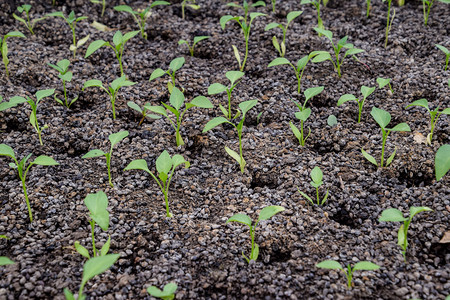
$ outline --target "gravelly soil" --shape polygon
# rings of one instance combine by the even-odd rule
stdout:
[[[184,88],[187,99],[207,94],[208,86],[216,81],[225,84],[225,71],[238,69],[231,47],[233,43],[242,51],[244,44],[239,27],[229,23],[224,31],[219,26],[220,16],[238,12],[219,1],[198,1],[202,8],[198,11],[188,10],[186,20],[181,19],[180,0],[170,6],[155,8],[147,24],[148,41],[136,36],[125,45],[124,71],[136,85],[121,89],[116,104],[118,119],[112,120],[111,104],[105,92],[94,87],[81,92],[84,81],[95,78],[107,84],[120,75],[119,67],[111,49],[103,48],[88,58],[84,59],[85,45],[73,60],[70,50],[71,30],[61,18],[51,18],[37,24],[34,37],[8,15],[8,3],[1,4],[0,25],[2,35],[12,30],[22,30],[28,39],[8,38],[11,77],[0,74],[0,94],[7,100],[16,95],[32,96],[37,90],[55,88],[61,93],[61,84],[55,72],[46,65],[64,58],[70,59],[74,78],[68,85],[69,97],[81,96],[69,111],[48,97],[38,107],[39,124],[49,124],[43,135],[43,147],[28,121],[29,106],[21,105],[0,113],[0,141],[12,147],[20,158],[29,154],[51,156],[61,164],[53,167],[32,167],[26,182],[35,220],[30,226],[20,181],[8,158],[0,157],[0,233],[11,238],[0,242],[0,254],[14,260],[17,264],[0,268],[0,299],[63,299],[62,288],[78,289],[85,259],[75,252],[73,245],[76,240],[87,247],[91,244],[88,211],[83,202],[88,193],[104,190],[109,197],[110,226],[107,232],[96,229],[97,245],[101,246],[111,235],[111,252],[122,255],[112,269],[88,282],[85,292],[90,299],[127,299],[150,298],[145,289],[152,284],[160,287],[171,281],[178,283],[176,299],[444,299],[450,292],[450,246],[439,242],[450,229],[450,192],[448,175],[437,183],[434,177],[434,155],[439,146],[450,141],[448,117],[442,116],[437,123],[432,146],[425,145],[423,138],[429,130],[429,117],[422,108],[405,109],[406,104],[425,97],[432,107],[449,107],[449,71],[443,71],[444,55],[434,46],[437,42],[449,48],[450,6],[437,2],[433,6],[428,27],[423,26],[421,1],[408,1],[404,7],[397,7],[387,49],[383,48],[387,6],[380,1],[372,1],[371,17],[367,20],[363,1],[332,1],[322,10],[324,25],[338,38],[349,35],[348,41],[366,51],[358,56],[362,64],[348,57],[343,65],[343,76],[339,79],[330,62],[307,65],[301,89],[324,85],[324,92],[307,103],[313,114],[306,122],[312,134],[302,148],[288,127],[297,109],[292,100],[303,102],[303,95],[298,95],[293,70],[286,66],[266,68],[278,56],[270,41],[275,31],[264,32],[264,25],[272,21],[283,22],[288,11],[300,9],[299,1],[281,1],[274,16],[269,7],[255,9],[268,15],[253,22],[246,73],[233,93],[232,104],[234,108],[242,101],[258,98],[258,105],[249,112],[244,127],[243,140],[246,171],[241,175],[238,165],[225,153],[224,146],[238,150],[237,134],[231,126],[220,126],[203,135],[202,130],[207,121],[220,114],[217,105],[226,103],[226,95],[209,96],[216,108],[189,110],[183,122],[181,133],[187,145],[177,149],[173,130],[167,120],[146,120],[138,127],[140,116],[125,105],[127,101],[156,104],[168,101],[167,76],[149,83],[148,79],[155,68],[166,69],[173,58],[184,55],[186,63],[176,74],[178,86]],[[132,16],[112,10],[113,5],[126,3],[144,9],[147,1],[109,1],[104,17],[100,18],[100,9],[87,1],[57,1],[57,6],[31,1],[33,18],[57,10],[89,16],[89,20],[77,23],[77,36],[111,41],[114,32],[100,32],[89,25],[95,20],[123,32],[136,30]],[[156,159],[164,149],[184,156],[191,164],[190,169],[177,169],[169,195],[172,218],[165,218],[163,196],[150,176],[138,171],[122,171],[132,159],[144,158],[154,171]],[[331,50],[329,42],[314,32],[317,20],[312,6],[303,5],[303,14],[288,28],[286,57],[293,62],[314,50]],[[390,167],[377,169],[361,156],[361,147],[379,159],[381,151],[381,131],[369,113],[373,106],[390,111],[393,125],[407,121],[413,132],[394,132],[388,136],[387,154],[397,149],[397,156]],[[248,229],[241,225],[224,225],[229,217],[241,211],[256,219],[259,210],[268,205],[282,205],[286,210],[258,226],[256,239],[261,251],[258,261],[247,264],[240,254],[249,252]],[[398,223],[381,223],[377,220],[384,209],[394,207],[407,214],[410,206],[429,206],[434,212],[417,214],[409,230],[409,245],[406,264],[396,243]],[[344,264],[367,260],[382,266],[378,271],[355,272],[353,289],[347,291],[343,274],[316,268],[315,264],[326,259],[335,259]],[[378,89],[368,98],[359,125],[355,102],[336,107],[338,97],[349,92],[359,96],[361,85],[374,86],[377,77],[392,78],[393,94],[387,88]],[[81,159],[90,149],[109,149],[108,134],[128,129],[130,135],[115,147],[112,162],[113,188],[109,187],[105,159]],[[323,192],[329,188],[330,198],[323,207],[311,206],[296,190],[315,195],[308,175],[314,166],[319,166],[324,174]],[[179,38],[190,39],[199,35],[211,35],[210,39],[197,44],[194,57],[190,57],[186,47],[177,45]],[[338,124],[332,128],[326,124],[330,114],[337,116]]]

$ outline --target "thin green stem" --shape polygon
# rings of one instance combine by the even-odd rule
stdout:
[[[106,155],[106,159],[108,174],[109,181],[109,185],[112,187],[114,187],[113,182],[112,184],[111,169],[111,162],[112,150],[111,148],[111,152]]]
[[[320,205],[319,193],[319,189],[320,188],[316,187],[316,191],[317,205]]]
[[[92,220],[88,221],[90,222],[91,228],[91,234],[93,250],[93,256],[96,257],[97,255],[97,253],[95,245],[95,234],[94,236],[95,222]]]
[[[304,121],[302,119],[301,121],[301,146],[304,146],[305,145],[305,141],[303,135],[304,123],[303,125]]]
[[[358,102],[359,110],[358,119],[358,123],[360,123],[362,111],[364,102],[362,101],[360,102]]]
[[[113,117],[114,121],[116,119],[115,106],[116,90],[111,96],[112,109],[113,113]]]
[[[84,287],[86,282],[83,281],[81,285],[80,286],[80,287],[78,294],[78,298],[76,299],[81,299],[81,298],[83,294]]]
[[[368,0],[366,1],[367,5],[366,17],[369,18],[370,12],[370,2],[372,1]]]
[[[23,192],[24,190],[24,196],[25,198],[28,211],[30,222],[31,223],[33,222],[33,218],[30,204],[27,191],[25,180],[25,177],[23,177],[22,182]]]
[[[168,194],[168,191],[164,190],[164,196],[166,207],[166,216],[168,217],[172,217],[172,216],[169,210]]]
[[[67,99],[67,94],[66,89],[65,80],[63,80],[63,88],[65,101],[66,107],[69,107]]]
[[[75,60],[76,57],[76,49],[77,51],[76,44],[76,39],[75,30],[75,26],[70,26],[72,30],[73,36],[73,47],[74,45],[73,56]]]
[[[388,133],[387,133],[383,130],[382,146],[381,161],[381,167],[385,166],[384,165],[384,159],[385,145]]]
[[[254,233],[255,227],[251,226],[250,227],[251,244],[251,250],[250,257],[251,261],[253,259],[254,245]]]
[[[226,88],[228,89],[225,91],[227,91],[228,101],[228,119],[231,119],[231,89]]]
[[[241,173],[243,174],[245,170],[245,166],[243,156],[242,138],[242,129],[241,131],[236,128],[238,132],[239,146],[240,156],[241,162],[240,160]]]
[[[101,17],[105,16],[104,15],[105,9],[105,0],[103,0],[102,4],[102,8]]]
[[[245,35],[245,54],[243,62],[241,67],[240,70],[242,72],[244,71],[245,65],[248,55],[249,45],[248,46],[249,40],[249,35],[250,31],[249,31],[247,35]],[[248,29],[250,30],[250,28]]]
[[[182,6],[182,18],[184,21],[185,17],[185,10],[186,0],[184,0],[182,3],[181,8]]]
[[[393,0],[388,0],[388,5],[387,20],[385,36],[386,36],[385,39],[385,48],[387,48],[388,38],[388,36],[390,28],[390,17],[391,1]]]

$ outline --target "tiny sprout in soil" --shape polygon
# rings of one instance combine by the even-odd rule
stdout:
[[[316,190],[316,204],[319,205],[323,205],[326,201],[328,197],[329,193],[329,192],[328,188],[327,191],[323,199],[321,200],[320,201],[319,192],[319,188],[323,183],[323,173],[322,171],[318,166],[314,167],[310,174],[312,180],[310,183]],[[304,193],[297,187],[298,190],[301,195],[307,199],[310,203],[314,205],[314,203],[313,199]]]
[[[329,269],[336,269],[340,270],[344,272],[347,279],[347,288],[351,290],[352,284],[352,280],[354,271],[361,270],[376,270],[380,268],[379,266],[371,262],[367,261],[362,261],[355,264],[352,269],[351,264],[348,264],[345,268],[341,266],[342,265],[338,262],[334,260],[326,260],[317,264],[316,267],[320,268]]]
[[[171,283],[166,284],[162,290],[154,286],[151,286],[147,288],[147,292],[152,296],[164,300],[170,300],[174,299],[175,295],[175,292],[178,287],[175,283],[171,282]]]

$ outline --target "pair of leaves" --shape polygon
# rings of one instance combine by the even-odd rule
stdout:
[[[316,267],[320,268],[329,269],[337,269],[341,270],[345,272],[347,270],[346,269],[342,267],[340,263],[334,260],[326,260],[316,264]],[[351,268],[352,272],[358,270],[375,270],[380,268],[379,266],[371,262],[367,261],[362,261],[357,263]]]
[[[188,46],[191,56],[195,55],[194,54],[194,48],[197,43],[203,40],[205,40],[211,38],[211,36],[195,36],[193,40],[192,48],[187,40],[181,39],[178,41],[178,45],[182,45],[185,44]]]
[[[266,207],[265,207],[260,211],[259,216],[255,224],[255,227],[261,220],[266,220],[270,218],[276,214],[285,210],[283,207],[279,206],[268,206]],[[227,224],[230,222],[236,222],[252,227],[252,221],[250,217],[245,214],[240,214],[240,213],[234,215],[227,220],[226,223]]]
[[[162,76],[166,74],[169,74],[170,76],[170,71],[172,71],[174,73],[178,70],[183,66],[185,62],[185,58],[183,57],[179,57],[172,60],[169,65],[169,69],[166,71],[165,71],[160,68],[155,69],[152,73],[150,77],[149,81],[151,81]]]
[[[108,42],[107,42],[103,40],[97,40],[93,42],[89,45],[85,55],[85,58],[89,57],[92,54],[100,48],[104,46],[109,46],[113,48],[116,53],[119,53],[121,48],[125,46],[123,45],[130,39],[137,35],[141,31],[135,31],[129,32],[124,35],[119,31],[118,31],[114,34],[113,39],[113,43],[114,47]]]
[[[355,101],[358,103],[364,102],[366,98],[370,95],[375,91],[375,87],[368,87],[363,85],[362,87],[361,85],[361,93],[363,97],[361,100],[357,98],[352,94],[345,94],[340,97],[337,104],[339,106],[348,101]]]
[[[59,163],[49,156],[42,155],[37,157],[36,157],[34,161],[30,163],[33,164],[45,166],[58,165]],[[9,146],[5,144],[0,144],[0,155],[10,157],[14,159],[15,160],[17,160],[13,149]],[[27,156],[29,157],[32,155],[30,154]]]
[[[292,21],[303,13],[303,11],[290,11],[286,17],[287,21],[287,23],[288,24],[284,25],[274,22],[270,23],[266,25],[264,30],[267,31],[276,28],[281,28],[284,32],[285,27],[287,30],[287,28]]]
[[[174,299],[174,294],[176,290],[179,287],[174,283],[169,283],[164,286],[163,290],[161,290],[155,286],[151,286],[147,288],[147,292],[153,297],[157,297],[164,300],[170,300]]]
[[[430,208],[426,207],[418,207],[412,206],[409,213],[410,217],[408,218],[404,217],[401,211],[395,208],[390,208],[383,211],[381,216],[379,219],[380,222],[403,222],[408,220],[412,220],[413,217],[417,214],[424,211],[432,211]]]
[[[127,80],[125,75],[115,79],[110,85],[109,91],[110,95],[115,94],[115,92],[122,87],[131,86],[137,83]],[[83,86],[83,90],[89,87],[99,87],[107,91],[108,91],[103,85],[101,81],[97,80],[93,79],[95,80],[89,80],[85,82]]]
[[[227,71],[225,75],[230,82],[230,84],[228,87],[223,85],[219,83],[215,83],[211,84],[208,88],[208,94],[211,95],[222,93],[222,92],[227,91],[227,89],[231,90],[239,83],[239,79],[243,77],[246,73],[239,71]]]
[[[88,250],[83,246],[78,242],[80,241],[75,241],[74,245],[77,252],[84,257],[88,259],[92,258],[91,257]],[[110,248],[111,238],[109,237],[107,241],[102,247],[100,250],[100,253],[97,255],[103,256],[107,255]]]
[[[404,123],[400,123],[390,129],[385,127],[391,122],[391,117],[390,113],[384,110],[373,107],[371,111],[371,114],[374,119],[379,125],[383,130],[394,131],[410,131],[410,128],[408,124]]]

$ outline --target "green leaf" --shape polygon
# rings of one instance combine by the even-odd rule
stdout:
[[[175,154],[172,158],[173,167],[175,168],[180,165],[183,164],[185,164],[185,169],[190,167],[190,162],[186,161],[183,156],[179,155],[180,154]]]
[[[108,199],[106,195],[102,190],[94,194],[88,194],[84,200],[86,206],[90,212],[90,216],[102,229],[104,231],[108,230],[109,224],[109,213],[107,210],[108,203]]]
[[[392,131],[397,131],[406,132],[410,132],[411,130],[408,124],[404,123],[399,123],[401,124],[398,124],[391,129],[389,130]]]
[[[234,159],[241,165],[242,162],[241,159],[240,155],[238,153],[231,149],[226,146],[225,147],[225,151]],[[245,166],[245,161],[243,162],[244,164]]]
[[[238,104],[239,107],[242,112],[243,116],[244,115],[258,103],[258,100],[247,100],[249,101],[245,101]]]
[[[115,79],[110,85],[113,90],[117,91],[119,88],[127,86],[131,86],[137,83],[135,82],[133,82],[126,79],[126,75],[124,75],[120,77]]]
[[[149,169],[148,170],[148,165],[146,161],[143,159],[137,159],[139,160],[134,160],[128,164],[128,166],[123,170],[142,170],[148,172],[146,173],[151,173]]]
[[[129,32],[124,35],[123,34],[122,41],[122,45],[129,40],[134,37],[141,32],[139,31],[132,31],[130,32]]]
[[[139,112],[139,113],[143,113],[142,109],[134,102],[132,101],[128,101],[127,104],[130,108]]]
[[[315,166],[311,172],[310,175],[314,183],[318,184],[322,182],[323,177],[323,173],[319,167]]]
[[[397,243],[397,244],[403,248],[405,248],[406,236],[405,238],[404,228],[404,224],[402,224],[399,228],[398,232]]]
[[[250,14],[250,22],[251,22],[256,18],[262,16],[266,16],[266,14],[257,12],[253,12],[251,13]]]
[[[332,115],[330,115],[327,119],[327,125],[331,127],[332,127],[337,124],[337,120],[336,116]]]
[[[14,96],[9,100],[11,101],[7,102],[0,103],[0,111],[3,111],[16,106],[19,104],[26,102],[28,100],[23,97],[18,96]],[[0,100],[1,102],[1,98]]]
[[[170,104],[178,111],[179,111],[185,100],[184,94],[176,87],[174,87],[170,96]]]
[[[331,41],[332,41],[332,39],[333,35],[331,31],[320,28],[316,28],[318,27],[314,28],[313,28],[316,32],[325,36]]]
[[[260,211],[259,216],[257,223],[262,220],[266,220],[270,218],[276,214],[285,210],[285,208],[281,206],[269,206],[265,207]]]
[[[221,93],[225,91],[226,91],[227,87],[219,83],[212,83],[208,88],[208,93],[209,95],[213,95]]]
[[[354,95],[350,94],[345,94],[341,96],[338,101],[337,105],[339,106],[348,101],[357,101],[357,99]]]
[[[176,71],[180,69],[184,64],[185,62],[185,58],[183,57],[180,57],[173,59],[170,63],[169,67],[172,71]]]
[[[213,108],[213,104],[211,103],[209,99],[204,96],[198,96],[196,97],[189,103],[197,107],[204,108],[208,109]]]
[[[395,208],[388,208],[390,209],[385,209],[382,213],[381,217],[379,218],[379,222],[402,222],[408,220],[408,218],[403,217],[403,216],[402,212]]]
[[[291,128],[291,129],[296,137],[298,140],[299,138],[300,143],[302,142],[300,141],[302,137],[301,138],[301,133],[297,127],[290,121],[289,124]]]
[[[372,116],[375,120],[380,126],[380,127],[384,129],[389,124],[391,120],[391,116],[387,111],[380,109],[379,109],[376,107],[372,107],[371,114]]]
[[[52,158],[48,156],[42,155],[34,159],[35,160],[31,163],[33,164],[45,166],[59,165],[59,163],[57,162]]]
[[[447,108],[445,109],[440,113],[443,114],[449,115],[450,113],[450,108]]]
[[[250,256],[250,260],[252,260],[256,261],[259,255],[259,248],[258,244],[255,243],[254,246],[254,248]]]
[[[178,45],[180,45],[184,44],[188,45],[189,48],[189,44],[188,41],[181,39],[178,41]]]
[[[0,256],[0,266],[9,265],[16,263],[10,259],[9,258],[4,256]]]
[[[58,73],[58,77],[62,80],[67,81],[65,82],[70,82],[73,76],[73,73],[69,71],[63,75],[59,74]]]
[[[361,151],[364,157],[370,162],[376,166],[378,166],[378,165],[374,157],[367,153],[365,150],[361,148]]]
[[[325,260],[321,262],[317,264],[316,263],[316,267],[320,268],[329,269],[338,269],[343,270],[342,266],[337,261],[331,260]]]
[[[410,104],[405,107],[408,108],[414,106],[418,106],[426,108],[429,112],[430,109],[429,108],[428,101],[426,99],[422,98],[422,99],[417,100]]]
[[[77,41],[76,48],[78,48],[85,44],[88,41],[90,37],[90,35],[87,35],[87,36]]]
[[[265,7],[266,5],[264,1],[258,1],[256,2],[251,5],[252,7],[263,6]]]
[[[211,36],[195,36],[193,40],[193,45],[194,45],[203,40],[211,38]]]
[[[439,181],[450,169],[450,144],[443,144],[437,151],[435,157],[435,172],[436,180]]]
[[[359,270],[376,270],[380,268],[381,267],[371,262],[367,261],[362,261],[357,263],[356,263],[353,268],[354,271]]]
[[[361,92],[364,98],[364,99],[368,97],[370,95],[375,91],[375,87],[368,87],[363,85],[361,88]]]
[[[101,150],[95,149],[93,150],[92,150],[87,153],[83,156],[81,157],[84,158],[89,158],[98,157],[104,155],[106,155],[106,153]]]
[[[389,78],[385,79],[385,78],[378,77],[380,78],[377,78],[376,82],[378,83],[380,89],[387,85],[387,83],[388,85],[391,79]]]
[[[223,31],[225,28],[226,23],[232,19],[234,19],[236,18],[230,15],[225,15],[220,18],[220,24]]]
[[[63,73],[67,71],[69,64],[70,66],[70,61],[66,59],[61,59],[63,60],[58,61],[56,66],[53,65],[48,63],[48,65],[49,65],[58,70],[58,67],[61,73]]]
[[[118,5],[120,6],[116,6],[115,5],[114,10],[121,12],[127,12],[132,14],[136,14],[135,13],[131,7],[127,5]]]
[[[311,114],[311,109],[309,108],[307,108],[303,110],[295,113],[295,117],[299,119],[300,120],[305,121],[309,118]]]
[[[303,13],[303,11],[292,11],[290,12],[289,12],[286,18],[287,18],[288,24]]]
[[[170,5],[170,3],[166,1],[154,1],[150,6],[150,8],[153,8],[155,6],[166,5]]]
[[[151,81],[162,76],[166,74],[167,73],[163,70],[159,68],[158,68],[154,70],[151,75],[149,81]]]
[[[297,61],[297,71],[299,74],[300,70],[301,70],[306,67],[307,64],[310,58],[308,57],[310,56],[305,56],[303,57]]]
[[[203,133],[204,133],[223,123],[230,123],[226,118],[222,117],[216,117],[209,121],[205,126],[202,132]]]
[[[89,87],[103,87],[102,82],[99,80],[95,80],[96,79],[92,80],[89,80],[84,83],[82,90],[85,91],[83,90]]]
[[[411,208],[410,206],[410,219],[412,220],[413,217],[417,214],[421,212],[427,211],[431,211],[433,210],[427,207],[416,207],[412,206]]]
[[[113,43],[116,47],[116,49],[124,42],[123,37],[123,35],[120,30],[116,32],[113,37]]]
[[[225,76],[230,80],[231,86],[233,86],[237,80],[238,80],[245,75],[245,73],[240,71],[228,71]]]
[[[55,91],[55,89],[45,89],[47,90],[43,90],[37,91],[35,95],[36,95],[37,102],[38,102],[42,99],[49,96],[53,95],[53,94]]]
[[[5,144],[0,144],[0,155],[7,156],[12,158],[15,159],[15,154],[13,149],[9,146]]]
[[[163,107],[159,106],[150,106],[146,104],[144,107],[146,109],[152,112],[160,114],[166,117],[167,117],[167,113],[165,109]]]
[[[445,47],[441,45],[437,44],[434,45],[443,52],[444,52],[445,55],[450,55],[450,51]],[[449,1],[450,3],[450,0]]]
[[[308,88],[308,89],[304,91],[304,93],[306,100],[307,101],[313,97],[319,94],[324,90],[324,86],[320,86],[318,87]]]
[[[314,201],[307,195],[303,192],[299,190],[298,186],[297,188],[299,193],[304,197],[313,205],[314,205]]]
[[[280,57],[275,59],[269,63],[268,67],[271,67],[281,65],[290,65],[289,59],[288,61],[286,58],[282,58]]]
[[[321,62],[331,59],[331,55],[327,52],[324,52],[317,54],[312,60],[313,63]]]
[[[91,42],[86,51],[85,58],[89,57],[92,54],[97,50],[102,47],[105,46],[109,45],[109,43],[103,40],[98,40]]]
[[[174,298],[174,293],[177,289],[177,285],[174,283],[169,283],[164,286],[163,291],[154,286],[147,287],[147,291],[151,296],[163,299],[164,300],[169,300]]]
[[[12,32],[8,32],[4,37],[4,39],[8,38],[9,37],[19,37],[26,38],[26,36],[22,33],[18,31],[10,31]]]
[[[94,257],[90,259],[84,264],[83,268],[82,285],[86,283],[87,281],[109,269],[117,260],[120,256],[120,254],[107,254],[109,255]]]
[[[116,144],[121,141],[130,134],[129,133],[128,131],[119,131],[121,132],[114,133],[109,135],[109,139],[111,143],[111,148]]]
[[[352,48],[350,49],[345,52],[345,56],[351,55],[355,55],[366,51],[361,49],[356,48]]]
[[[274,22],[267,24],[264,29],[266,31],[276,28],[280,26],[280,24],[275,22]]]
[[[163,173],[168,174],[170,171],[173,165],[172,160],[169,154],[165,149],[159,156],[156,161],[156,168],[158,172],[159,173]]]
[[[240,214],[240,213],[234,215],[227,220],[226,223],[227,224],[230,222],[236,222],[244,224],[250,227],[252,226],[252,221],[250,217],[245,214]]]
[[[390,165],[394,158],[396,154],[397,148],[395,148],[394,152],[390,155],[386,161],[385,167],[386,165],[386,167]]]
[[[84,257],[88,259],[90,259],[89,251],[83,246],[78,242],[80,241],[75,241],[74,246],[77,252]]]
[[[73,294],[68,288],[64,288],[64,295],[66,300],[76,300]]]
[[[107,241],[102,247],[100,253],[101,257],[102,256],[108,255],[107,254],[110,248],[111,239],[110,235]]]

